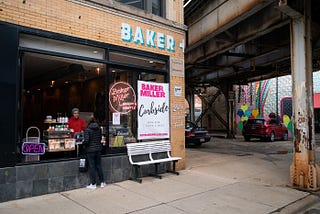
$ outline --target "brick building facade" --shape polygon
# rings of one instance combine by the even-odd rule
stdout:
[[[62,150],[56,149],[55,145],[56,141],[61,144],[61,135],[51,140],[49,134],[51,129],[68,135],[65,118],[70,117],[72,107],[79,107],[84,118],[92,116],[98,117],[106,140],[104,144],[103,157],[104,172],[107,183],[116,182],[129,179],[132,173],[125,151],[126,140],[138,141],[139,125],[136,118],[137,108],[129,112],[114,112],[110,107],[110,95],[109,89],[115,82],[124,82],[139,96],[136,82],[141,81],[169,84],[170,121],[165,121],[164,126],[168,126],[173,155],[183,157],[177,168],[183,170],[185,163],[184,132],[184,46],[186,28],[183,23],[183,1],[146,1],[144,8],[137,8],[111,0],[21,0],[17,1],[3,0],[0,4],[0,43],[1,51],[0,63],[1,67],[0,96],[3,101],[1,108],[3,115],[0,132],[2,137],[0,156],[0,190],[8,194],[0,194],[0,201],[10,200],[83,187],[88,183],[88,174],[78,172],[79,154],[77,144],[67,151],[66,142]],[[31,127],[37,127],[40,131],[39,141],[46,143],[46,154],[29,158],[21,153],[22,142],[28,140],[27,131]],[[161,16],[153,14],[154,6],[159,6]],[[113,118],[119,114],[121,118],[118,122]],[[159,5],[149,5],[151,2],[160,2]],[[164,172],[168,166],[164,164],[161,168]],[[142,173],[147,173],[147,167]],[[123,130],[126,134],[120,135]],[[48,144],[50,138],[52,145]]]

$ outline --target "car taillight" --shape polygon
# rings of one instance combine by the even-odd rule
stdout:
[[[195,133],[192,131],[188,132],[187,131],[187,136],[190,137],[191,136],[195,136]]]

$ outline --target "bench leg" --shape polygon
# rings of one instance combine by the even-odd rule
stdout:
[[[156,163],[155,166],[155,170],[154,174],[152,173],[149,175],[160,179],[162,179],[162,177],[163,176],[159,175],[158,169],[159,163]]]
[[[130,178],[130,179],[139,183],[142,183],[142,179],[140,177],[142,176],[138,175],[141,173],[139,173],[140,169],[140,166],[136,165],[134,165],[134,172],[135,170],[134,175],[135,173],[134,178]]]
[[[173,161],[173,165],[172,170],[167,170],[167,172],[172,173],[178,175],[179,175],[179,172],[176,172],[176,162],[178,161]]]

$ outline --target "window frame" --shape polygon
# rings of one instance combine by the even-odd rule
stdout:
[[[105,50],[105,55],[104,59],[96,59],[89,57],[79,56],[71,54],[66,53],[54,52],[46,50],[35,49],[28,47],[23,47],[19,46],[19,51],[21,57],[24,52],[28,52],[53,56],[62,57],[78,60],[82,60],[95,62],[102,63],[106,66],[106,78],[109,79],[110,67],[114,67],[125,68],[131,70],[136,70],[138,73],[145,72],[157,74],[164,75],[164,82],[170,83],[169,72],[170,67],[169,62],[170,57],[166,55],[158,54],[150,52],[138,50],[133,48],[124,47],[111,44],[73,37],[68,36],[56,33],[41,31],[26,27],[18,27],[19,34],[27,34],[33,36],[37,36],[45,38],[57,40],[68,43],[91,46],[103,49]],[[165,69],[154,69],[136,65],[111,61],[110,62],[109,55],[109,51],[114,51],[133,54],[138,56],[159,59],[165,61]],[[103,153],[103,156],[123,155],[127,153],[125,148],[120,149],[117,151],[111,151],[109,147],[107,147],[105,153]],[[109,103],[108,102],[109,98],[108,94],[110,85],[108,81],[106,81],[106,93],[105,102]],[[70,159],[74,159],[75,157],[67,157],[57,160],[44,160],[40,162],[62,161]],[[109,121],[109,105],[106,105],[106,120]],[[108,131],[105,134],[107,140],[109,137],[109,131]],[[23,124],[23,120],[17,120],[18,124]],[[18,79],[20,85],[22,80]],[[20,71],[22,69],[20,64],[19,69]],[[15,143],[16,144],[20,143],[17,140]],[[105,129],[109,130],[109,126]],[[31,165],[35,162],[30,162]],[[23,164],[22,162],[17,164]]]
[[[159,16],[165,18],[166,18],[166,0],[160,0],[160,15],[156,14],[153,13],[152,9],[152,5],[153,1],[147,0],[145,0],[141,3],[143,4],[143,8],[136,7],[131,5],[126,4],[126,3],[115,0],[116,1],[119,3],[123,4],[140,9],[146,11],[148,13]]]

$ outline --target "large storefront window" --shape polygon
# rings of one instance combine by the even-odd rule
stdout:
[[[138,141],[137,134],[138,127],[137,118],[137,84],[138,80],[159,83],[165,83],[167,79],[167,61],[162,56],[152,57],[146,54],[138,55],[129,51],[107,50],[93,46],[82,45],[56,40],[23,34],[20,38],[21,82],[21,105],[20,116],[21,124],[18,128],[18,158],[20,162],[30,162],[56,159],[77,158],[85,151],[82,144],[83,130],[75,131],[69,123],[74,107],[79,109],[80,116],[86,126],[90,118],[94,117],[100,126],[103,134],[102,142],[103,148],[103,154],[116,153],[121,153],[125,151],[125,144]],[[23,153],[23,142],[45,143],[45,152],[41,155],[31,156]],[[108,66],[108,62],[113,65]]]
[[[78,108],[80,112],[80,117],[86,124],[91,117],[95,117],[103,128],[105,125],[105,104],[106,72],[105,65],[101,63],[79,60],[26,52],[22,55],[23,69],[23,99],[22,106],[23,124],[21,133],[23,142],[35,140],[38,136],[40,141],[46,143],[46,153],[40,158],[45,159],[72,157],[78,156],[81,151],[81,140],[77,141],[74,137],[71,127],[68,127],[68,121],[72,115],[70,111],[74,108]],[[27,130],[31,127],[37,127],[40,132],[40,137],[34,129]]]

